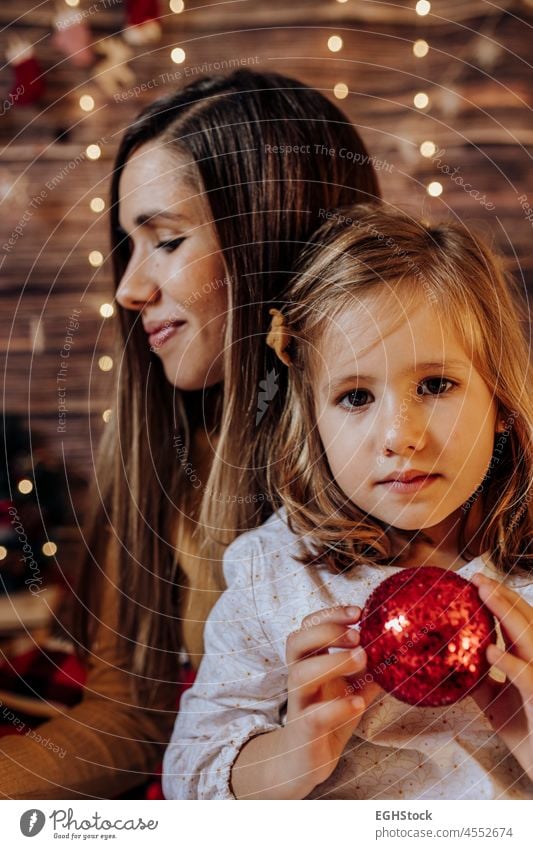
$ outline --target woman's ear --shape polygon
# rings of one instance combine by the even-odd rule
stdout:
[[[498,409],[498,413],[496,422],[495,433],[501,433],[505,431],[506,427],[506,422],[505,411],[501,407]]]

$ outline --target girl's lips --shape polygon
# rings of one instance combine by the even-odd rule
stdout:
[[[431,474],[429,475],[423,475],[413,478],[409,481],[389,480],[381,482],[379,485],[387,487],[392,492],[400,494],[404,493],[407,494],[418,491],[428,486],[436,480],[441,475],[437,474]]]
[[[148,335],[148,339],[151,349],[160,349],[182,326],[187,323],[184,321],[176,321],[162,327],[158,330]]]

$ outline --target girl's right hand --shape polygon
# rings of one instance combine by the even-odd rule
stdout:
[[[289,671],[287,721],[283,729],[283,750],[290,762],[293,781],[301,785],[300,799],[329,777],[334,770],[345,747],[366,709],[383,690],[375,682],[365,683],[366,654],[359,644],[359,632],[347,626],[357,623],[362,611],[357,607],[336,607],[318,611],[305,617],[299,630],[290,635],[287,641],[286,654]],[[330,647],[343,650],[328,653]]]

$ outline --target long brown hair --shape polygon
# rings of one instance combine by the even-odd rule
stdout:
[[[505,430],[496,436],[493,457],[479,494],[482,516],[481,550],[489,552],[497,568],[507,572],[518,566],[530,568],[533,525],[533,405],[530,391],[531,372],[524,332],[526,312],[516,286],[504,271],[503,264],[486,243],[458,223],[424,224],[398,211],[362,206],[331,212],[331,219],[313,235],[283,298],[292,360],[284,409],[270,447],[269,490],[284,503],[293,532],[310,536],[300,561],[305,564],[326,563],[335,571],[365,563],[388,563],[394,555],[390,528],[350,503],[330,472],[317,428],[311,425],[316,419],[313,380],[317,346],[330,321],[363,294],[386,298],[393,316],[395,303],[405,305],[422,292],[458,333],[495,400]],[[469,503],[464,505],[459,530],[459,546],[467,554]],[[413,534],[404,531],[407,551]]]
[[[86,534],[87,552],[80,583],[77,627],[82,645],[90,645],[96,624],[92,612],[102,591],[94,572],[111,558],[121,596],[120,622],[135,670],[149,686],[151,676],[173,673],[182,638],[177,609],[180,579],[176,550],[176,518],[193,506],[183,458],[190,452],[193,432],[208,419],[220,436],[216,463],[206,483],[200,520],[195,529],[197,544],[216,563],[223,547],[241,531],[263,522],[272,509],[266,497],[246,498],[249,493],[262,496],[264,444],[255,447],[257,458],[243,437],[255,431],[258,386],[273,361],[268,352],[258,357],[253,335],[265,325],[266,308],[282,288],[304,241],[316,226],[318,210],[380,196],[376,176],[357,131],[338,108],[317,91],[282,75],[239,70],[228,76],[205,77],[151,104],[126,131],[118,150],[111,185],[111,234],[115,284],[119,282],[129,261],[130,247],[119,227],[119,179],[129,157],[140,146],[155,139],[192,161],[192,177],[206,194],[229,280],[229,320],[224,369],[224,398],[220,386],[185,394],[168,383],[158,359],[149,349],[136,314],[118,307],[117,329],[120,367],[117,371],[116,411],[104,437]],[[214,600],[217,588],[214,571],[204,576],[206,611],[194,611],[200,623]],[[171,440],[179,439],[183,451],[178,462]],[[335,156],[340,149],[351,152],[351,156]],[[328,151],[318,153],[313,142]]]

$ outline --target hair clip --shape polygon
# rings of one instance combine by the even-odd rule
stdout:
[[[280,310],[272,308],[268,311],[272,318],[266,341],[267,345],[273,348],[280,360],[287,366],[292,366],[292,361],[287,349],[291,340],[291,335],[286,322],[286,318]]]

